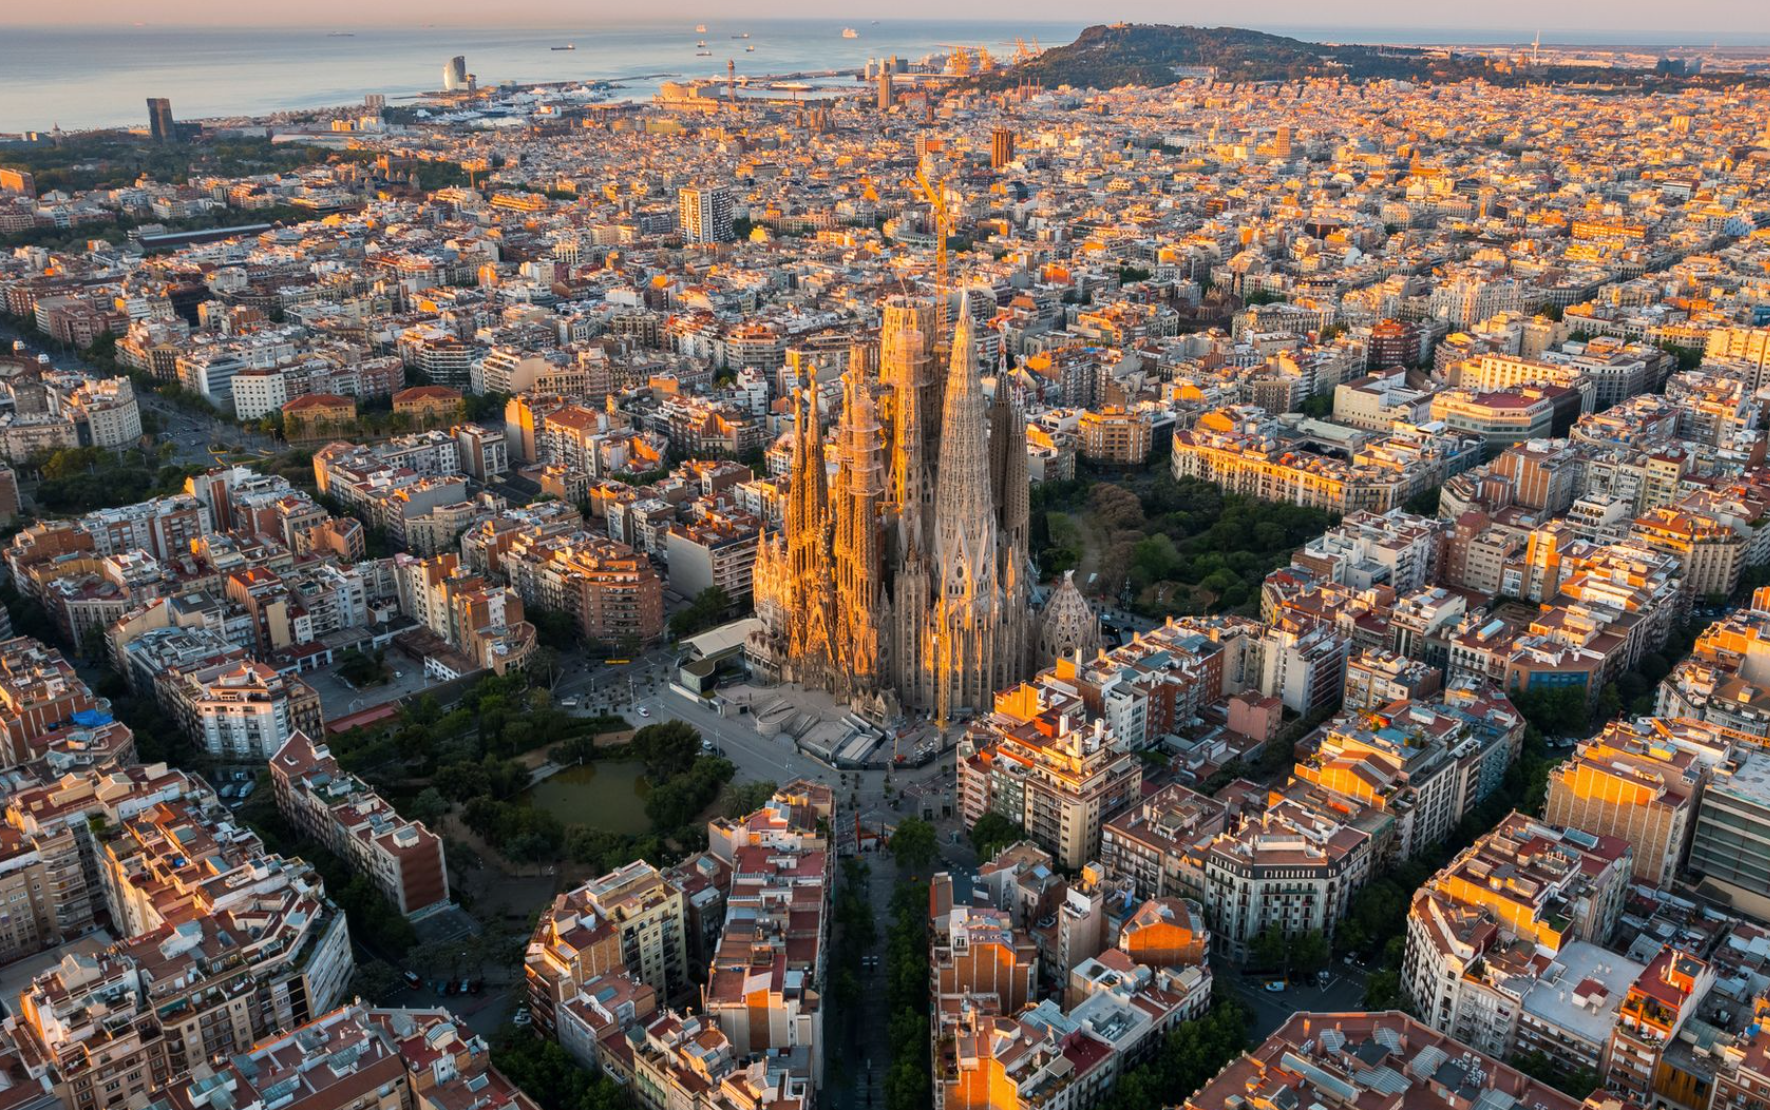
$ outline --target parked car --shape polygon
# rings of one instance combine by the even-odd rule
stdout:
[[[471,984],[471,980],[464,978],[459,981],[456,993],[464,996],[470,993]]]
[[[421,977],[415,972],[410,970],[405,970],[402,977],[408,986],[415,989],[421,987],[422,983]]]
[[[651,715],[648,707],[640,707],[638,710],[638,714],[643,718],[647,718]]]
[[[1264,989],[1269,992],[1279,993],[1285,991],[1287,987],[1286,981],[1280,979],[1275,980],[1270,980],[1265,983]]]

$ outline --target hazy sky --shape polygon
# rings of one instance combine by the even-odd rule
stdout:
[[[167,0],[145,5],[138,0],[63,0],[52,4],[0,4],[0,24],[107,24],[288,25],[295,11],[304,23],[386,26],[407,22],[557,26],[607,20],[805,17],[841,20],[955,18],[974,20],[1130,20],[1150,22],[1229,24],[1262,27],[1440,27],[1470,30],[1490,27],[1513,34],[1519,29],[1570,30],[1770,33],[1770,0],[1679,0],[1674,5],[1651,0],[1486,0],[1479,4],[1440,4],[1411,0],[1268,0],[1240,7],[1190,0],[1118,0],[1080,5],[1071,0],[915,0],[863,4],[806,0],[653,0],[640,4],[602,0],[524,0],[519,4],[489,5],[481,0],[305,0],[297,6],[243,3],[238,0]]]

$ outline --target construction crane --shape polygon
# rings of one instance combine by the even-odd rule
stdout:
[[[951,219],[947,208],[948,176],[935,181],[930,178],[928,171],[928,161],[925,156],[918,164],[915,178],[912,185],[931,209],[936,241],[935,268],[936,306],[935,346],[939,347],[945,339],[948,311],[948,241],[951,230]]]
[[[1035,35],[1030,40],[1017,36],[1015,40],[998,42],[1002,46],[1013,46],[1015,50],[1012,61],[1016,64],[1023,64],[1032,60],[1039,56],[1043,52]]]

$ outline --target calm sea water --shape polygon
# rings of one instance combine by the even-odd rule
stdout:
[[[955,22],[856,21],[857,39],[843,39],[838,21],[707,21],[704,35],[692,23],[585,25],[540,29],[421,27],[390,29],[348,28],[351,37],[333,37],[327,27],[265,30],[141,27],[57,30],[0,28],[0,131],[49,128],[53,123],[71,129],[146,123],[146,97],[169,96],[177,118],[199,118],[361,102],[365,93],[384,93],[390,100],[440,88],[442,67],[448,58],[459,53],[482,84],[608,79],[629,86],[618,97],[647,97],[664,77],[724,76],[728,58],[736,62],[738,73],[759,75],[862,66],[869,57],[906,56],[916,60],[948,43],[988,44],[992,50],[1012,54],[1014,35],[1037,35],[1042,43],[1068,42],[1082,26]],[[705,40],[712,57],[697,57],[696,43]],[[549,48],[574,43],[572,52]]]
[[[145,98],[167,96],[179,118],[198,118],[355,103],[373,91],[396,99],[439,87],[444,60],[461,53],[482,83],[606,79],[630,85],[622,96],[648,97],[662,78],[723,75],[729,57],[742,75],[859,67],[869,58],[896,54],[914,59],[941,49],[940,43],[982,44],[1011,55],[1015,36],[1037,37],[1044,46],[1070,41],[1083,25],[1008,21],[854,21],[858,39],[843,39],[840,21],[721,20],[697,35],[691,22],[665,24],[597,23],[552,28],[460,27],[343,28],[351,37],[333,37],[327,27],[248,29],[140,27],[51,29],[0,27],[0,132],[60,126],[71,129],[146,123]],[[1462,31],[1416,28],[1272,27],[1273,31],[1318,40],[1381,42],[1528,42],[1535,29]],[[1583,31],[1553,35],[1560,42],[1607,43],[1652,41],[1646,37]],[[1672,44],[1708,45],[1716,36],[1701,31],[1663,37]],[[1765,45],[1770,35],[1721,36],[1722,44]],[[704,39],[713,56],[696,57],[696,42]],[[574,42],[573,52],[549,49]]]

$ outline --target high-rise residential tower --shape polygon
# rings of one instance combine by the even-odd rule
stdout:
[[[175,143],[179,139],[177,127],[168,98],[154,97],[146,100],[149,115],[150,133],[154,141],[166,143]]]
[[[723,187],[683,187],[679,191],[679,226],[685,241],[694,243],[727,242],[734,240],[732,197],[729,190]]]

